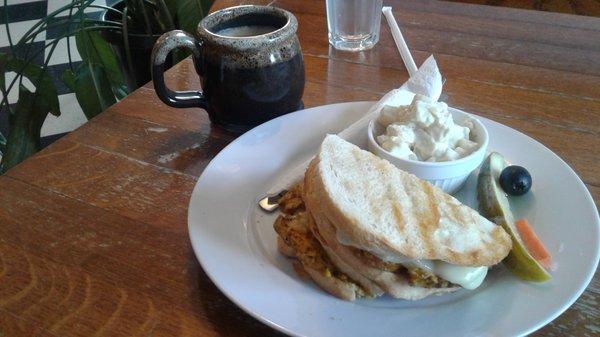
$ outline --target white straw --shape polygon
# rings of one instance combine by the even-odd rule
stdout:
[[[416,73],[418,69],[415,63],[408,47],[404,39],[396,21],[392,13],[391,8],[386,6],[381,9],[390,27],[391,32],[403,61],[411,77]],[[284,189],[289,188],[301,178],[310,162],[311,157],[285,173],[278,181],[276,185],[270,188],[268,194],[274,194],[279,193]],[[366,128],[370,121],[376,116],[380,109],[377,109],[377,105],[372,108],[364,115],[337,135],[346,140],[361,130]],[[385,95],[393,95],[392,91]],[[386,100],[382,99],[380,102]]]
[[[392,35],[402,59],[407,69],[410,77],[417,72],[417,67],[406,43],[401,32],[396,20],[392,12],[392,8],[388,6],[382,7],[382,11],[388,23]]]

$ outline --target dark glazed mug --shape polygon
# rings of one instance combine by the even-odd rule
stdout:
[[[152,77],[157,95],[165,104],[179,108],[200,107],[207,111],[212,122],[234,132],[241,132],[276,117],[302,108],[301,98],[303,93],[305,80],[303,59],[298,39],[296,35],[297,19],[287,11],[273,7],[251,5],[228,8],[213,13],[203,19],[198,26],[198,39],[182,31],[173,31],[166,33],[156,42],[152,54]],[[176,48],[185,48],[191,50],[196,71],[201,79],[202,91],[171,91],[164,83],[164,63],[169,53]]]

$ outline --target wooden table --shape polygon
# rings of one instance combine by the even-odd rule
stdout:
[[[175,110],[161,104],[149,83],[87,124],[0,177],[0,336],[102,336],[269,335],[277,333],[244,313],[221,294],[199,266],[188,240],[186,219],[188,199],[197,179],[210,160],[236,136],[211,126],[205,113],[199,109]],[[446,79],[443,99],[450,104],[506,124],[542,142],[568,162],[583,179],[598,204],[600,197],[600,19],[511,9],[422,0],[385,1],[392,5],[418,64],[433,52]],[[407,74],[396,51],[387,28],[383,26],[381,41],[371,52],[343,53],[328,48],[323,0],[279,0],[274,4],[292,11],[299,18],[299,34],[305,58],[307,81],[303,100],[307,107],[344,101],[373,100],[407,80]],[[570,309],[535,335],[599,335],[600,279],[597,272],[592,284]],[[170,86],[180,89],[199,86],[189,59],[174,67],[167,75]],[[214,7],[233,5],[240,1],[219,1]]]

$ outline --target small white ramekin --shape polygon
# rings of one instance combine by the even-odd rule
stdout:
[[[455,122],[459,123],[465,119],[469,119],[473,121],[472,140],[479,144],[479,148],[467,156],[453,161],[437,162],[427,162],[404,159],[394,156],[380,146],[376,141],[376,137],[384,133],[384,128],[375,121],[377,120],[371,120],[368,127],[368,147],[371,152],[380,157],[387,160],[397,167],[431,183],[446,192],[451,194],[459,190],[463,185],[469,176],[484,160],[489,141],[489,135],[484,125],[476,118],[458,109],[449,108]]]

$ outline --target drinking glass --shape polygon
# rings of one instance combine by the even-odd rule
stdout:
[[[379,41],[380,26],[382,6],[382,0],[326,0],[329,43],[336,49],[354,51],[359,51],[372,48]]]

